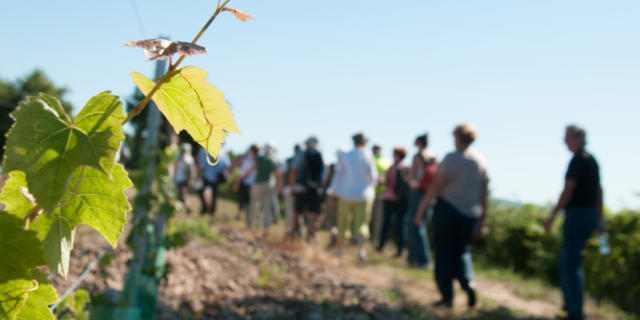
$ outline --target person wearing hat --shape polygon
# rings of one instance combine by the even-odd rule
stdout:
[[[358,256],[361,261],[366,260],[365,240],[369,233],[367,222],[367,218],[370,214],[371,207],[374,196],[374,188],[378,180],[378,175],[375,161],[372,155],[366,148],[367,138],[361,133],[357,133],[352,137],[354,145],[352,150],[343,155],[337,165],[334,179],[331,186],[332,193],[337,198],[338,222],[338,243],[336,255],[340,256],[348,235],[356,239],[358,246]]]

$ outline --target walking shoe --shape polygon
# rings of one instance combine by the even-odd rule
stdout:
[[[476,305],[477,299],[476,291],[472,288],[468,288],[466,291],[468,298],[468,305],[471,309],[472,308]]]
[[[452,308],[453,306],[452,301],[446,300],[443,299],[443,300],[438,301],[433,304],[434,307],[439,307]]]

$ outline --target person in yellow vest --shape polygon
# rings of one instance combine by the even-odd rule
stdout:
[[[372,210],[372,215],[370,223],[371,237],[371,241],[377,246],[380,244],[382,229],[384,218],[384,197],[385,189],[384,180],[386,175],[386,171],[391,167],[390,161],[381,155],[382,151],[380,145],[375,145],[371,148],[379,178],[375,190],[375,197]]]

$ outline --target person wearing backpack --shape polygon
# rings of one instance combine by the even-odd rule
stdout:
[[[322,155],[318,149],[318,140],[314,137],[310,137],[305,141],[306,148],[305,152],[297,154],[292,164],[292,170],[289,177],[290,191],[294,193],[294,203],[295,215],[293,221],[293,227],[289,235],[290,239],[297,233],[300,227],[299,217],[304,216],[306,219],[307,239],[312,239],[322,223],[321,210],[321,186],[324,168],[324,164]]]
[[[407,199],[409,191],[409,186],[407,180],[407,176],[408,168],[403,164],[403,160],[406,156],[407,150],[401,147],[393,149],[393,164],[386,173],[385,183],[384,200],[383,206],[384,212],[383,224],[377,251],[381,252],[385,245],[392,220],[395,220],[395,230],[397,252],[395,256],[400,257],[404,248],[405,228],[405,218],[407,210]]]
[[[427,150],[428,142],[428,134],[417,136],[415,144],[419,151],[414,155],[408,178],[410,188],[408,202],[409,221],[413,221],[416,215],[422,214],[425,212],[418,212],[418,206],[423,197],[426,190],[435,173],[437,166],[436,158]],[[409,266],[421,268],[426,267],[431,260],[429,243],[428,239],[426,223],[422,226],[417,226],[412,223],[408,223],[409,237],[409,253],[407,258]]]

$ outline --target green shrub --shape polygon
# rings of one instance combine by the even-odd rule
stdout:
[[[478,239],[474,242],[474,253],[479,259],[501,267],[506,267],[520,274],[542,278],[556,285],[559,279],[558,270],[559,257],[562,243],[561,238],[562,219],[557,220],[551,234],[545,235],[541,224],[549,215],[551,209],[530,205],[520,206],[492,203],[487,220],[489,231],[486,236]],[[606,219],[610,240],[611,254],[603,256],[598,251],[598,242],[595,234],[588,242],[584,254],[584,268],[588,291],[594,298],[610,300],[626,310],[640,314],[640,212],[628,211],[607,215]]]

